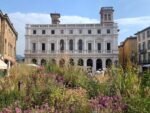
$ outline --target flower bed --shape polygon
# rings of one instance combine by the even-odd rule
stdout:
[[[142,76],[137,76],[137,70],[133,70],[131,66],[130,66],[125,73],[121,67],[111,69],[106,72],[105,78],[95,77],[88,77],[86,73],[81,69],[74,66],[59,67],[48,63],[45,67],[39,69],[39,70],[23,65],[18,66],[14,67],[10,70],[10,76],[6,77],[0,78],[0,113],[10,113],[14,112],[19,113],[117,113],[117,112],[121,113],[125,112],[126,113],[140,113],[141,111],[144,113],[148,113],[150,112],[149,108],[150,104],[150,74],[146,73]]]

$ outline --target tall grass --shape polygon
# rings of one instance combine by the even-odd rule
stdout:
[[[49,112],[53,113],[57,112],[68,113],[94,113],[92,112],[101,113],[110,113],[110,112],[114,113],[118,112],[131,113],[150,113],[149,105],[150,107],[150,73],[144,73],[142,76],[138,75],[138,71],[137,68],[129,64],[124,71],[121,66],[119,67],[113,67],[107,71],[104,77],[99,76],[93,77],[89,77],[86,72],[83,68],[77,66],[67,65],[60,67],[57,65],[52,63],[48,63],[42,68],[38,69],[32,68],[22,64],[23,65],[14,66],[10,71],[10,76],[2,78],[0,78],[0,111],[6,112],[8,109],[11,112],[16,112],[17,110],[21,110],[21,112]]]

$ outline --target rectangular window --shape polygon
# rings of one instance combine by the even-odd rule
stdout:
[[[73,34],[73,30],[69,30],[69,34]]]
[[[82,30],[79,30],[79,34],[82,34]]]
[[[92,49],[92,43],[88,43],[88,51],[91,51]]]
[[[64,30],[59,31],[62,33],[60,34],[64,34]]]
[[[110,29],[107,29],[107,34],[110,34]]]
[[[145,50],[146,48],[145,47],[145,43],[144,41],[142,46],[143,48],[141,49]]]
[[[146,45],[148,45],[148,49],[150,49],[150,40],[148,40],[148,44]]]
[[[92,31],[90,30],[88,30],[88,34],[92,34]]]
[[[141,44],[139,42],[139,52],[141,49]]]
[[[104,17],[105,20],[107,20],[107,14],[105,14]]]
[[[101,43],[98,43],[97,46],[98,52],[102,51],[101,50]]]
[[[101,34],[101,30],[99,28],[97,31],[97,34]]]
[[[150,30],[148,30],[147,32],[147,36],[149,39],[150,35]]]
[[[36,50],[36,43],[32,43],[32,51],[35,52]]]
[[[45,43],[42,43],[42,50],[44,53],[45,49]]]
[[[140,33],[138,36],[138,41],[140,41]]]
[[[36,34],[36,30],[33,30],[33,34]]]
[[[55,34],[55,30],[51,30],[51,34]]]
[[[46,34],[46,31],[44,30],[42,30],[42,34]]]
[[[107,50],[110,51],[111,49],[111,43],[107,43]]]
[[[53,43],[51,43],[51,51],[54,52],[55,50],[55,44]]]
[[[143,39],[145,39],[145,32],[143,32]]]
[[[111,14],[108,14],[108,20],[111,21]]]

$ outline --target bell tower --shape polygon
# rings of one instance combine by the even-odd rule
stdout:
[[[52,22],[50,23],[55,24],[59,24],[60,22],[59,17],[60,19],[60,14],[58,13],[51,13],[50,16],[51,16],[51,20]]]
[[[113,7],[102,7],[100,11],[101,21],[102,26],[103,25],[107,24],[111,24],[114,23],[113,14],[114,10]]]

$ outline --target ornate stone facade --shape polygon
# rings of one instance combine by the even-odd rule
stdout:
[[[150,26],[140,31],[135,34],[137,37],[137,46],[138,58],[138,62],[140,66],[141,70],[141,71],[150,70]]]
[[[98,69],[100,69],[104,68],[114,62],[118,61],[118,28],[117,23],[114,23],[113,16],[113,11],[114,11],[112,7],[103,7],[100,12],[101,16],[101,22],[96,24],[59,24],[59,20],[60,14],[51,14],[52,20],[52,24],[48,25],[31,24],[27,24],[26,27],[26,33],[25,37],[26,37],[25,59],[26,63],[35,63],[40,65],[51,59],[57,63],[58,64],[63,61],[64,63],[66,59],[72,63],[80,65],[85,67],[86,68],[87,66],[91,66],[94,71]]]
[[[6,15],[8,14],[3,14],[0,10],[0,57],[3,57],[3,59],[5,62],[5,63],[9,64],[9,66],[15,63],[16,61],[16,43],[18,34],[13,26],[13,25],[10,20],[8,16]]]

